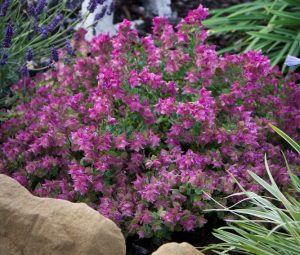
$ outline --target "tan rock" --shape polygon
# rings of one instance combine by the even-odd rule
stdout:
[[[178,244],[180,243],[171,242],[173,243],[168,243],[161,246],[158,250],[151,254],[154,255],[203,255],[203,254],[191,245],[185,242]]]
[[[0,174],[0,255],[76,255],[121,255],[125,254],[125,240],[120,230],[114,223],[83,203],[73,203],[63,200],[47,198],[39,198],[32,195],[14,179]]]

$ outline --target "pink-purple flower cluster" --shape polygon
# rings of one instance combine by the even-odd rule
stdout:
[[[238,179],[245,189],[261,192],[248,175],[247,170],[251,170],[261,176],[265,175],[263,156],[267,153],[274,176],[280,185],[288,184],[288,176],[280,152],[280,139],[271,132],[268,123],[274,123],[295,139],[299,139],[300,117],[300,89],[296,82],[300,77],[294,74],[285,79],[277,69],[272,69],[267,58],[258,52],[218,57],[214,48],[204,43],[207,34],[201,22],[207,15],[207,9],[200,6],[173,28],[165,18],[154,18],[153,34],[140,39],[136,31],[131,30],[129,20],[122,23],[116,36],[100,35],[88,43],[83,38],[83,30],[76,35],[72,45],[77,51],[77,57],[67,63],[57,62],[55,70],[51,70],[34,79],[25,78],[14,87],[20,98],[18,105],[11,112],[12,118],[3,123],[0,130],[1,149],[0,172],[12,176],[36,195],[53,197],[86,203],[120,225],[126,233],[147,237],[154,235],[160,236],[168,231],[190,231],[205,224],[204,210],[214,205],[206,194],[210,194],[224,204],[234,202],[224,198],[237,189],[232,176]],[[294,153],[290,151],[286,153],[292,167],[298,163]],[[24,97],[22,93],[25,85],[29,94]]]

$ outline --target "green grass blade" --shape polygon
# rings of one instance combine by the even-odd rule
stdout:
[[[278,41],[288,43],[292,42],[290,38],[286,36],[282,36],[274,34],[271,34],[263,32],[248,32],[248,34],[256,37],[257,38],[273,41]]]
[[[273,125],[271,124],[268,125],[278,134],[287,142],[300,154],[300,145],[297,143],[290,137],[281,130]]]
[[[274,66],[278,64],[283,58],[285,58],[291,46],[291,43],[286,43],[284,47],[282,47],[282,49],[278,52],[277,56],[273,59],[271,61],[272,66]]]

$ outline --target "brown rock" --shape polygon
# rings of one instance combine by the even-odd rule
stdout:
[[[87,255],[121,255],[125,254],[125,240],[119,228],[110,220],[104,217],[83,203],[73,203],[63,200],[47,198],[39,198],[32,195],[15,180],[0,173],[0,255]]]
[[[173,243],[168,243],[161,246],[158,250],[151,254],[154,255],[203,255],[203,254],[191,245],[185,242],[178,244],[180,243],[171,242]]]

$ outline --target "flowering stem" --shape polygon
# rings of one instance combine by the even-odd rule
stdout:
[[[10,58],[11,57],[15,56],[22,52],[27,48],[30,46],[33,48],[37,47],[37,49],[39,45],[50,45],[51,43],[51,42],[55,41],[55,39],[59,37],[65,33],[70,29],[68,28],[65,29],[60,32],[53,35],[50,39],[39,41],[42,39],[42,35],[37,36],[35,39],[28,44],[23,47],[19,50],[12,54],[11,54]],[[71,11],[66,17],[67,18],[71,16],[75,11]],[[71,25],[73,26],[79,22],[77,21],[76,21]],[[65,40],[65,37],[62,39],[60,40]],[[72,36],[70,35],[66,36],[68,37]]]

